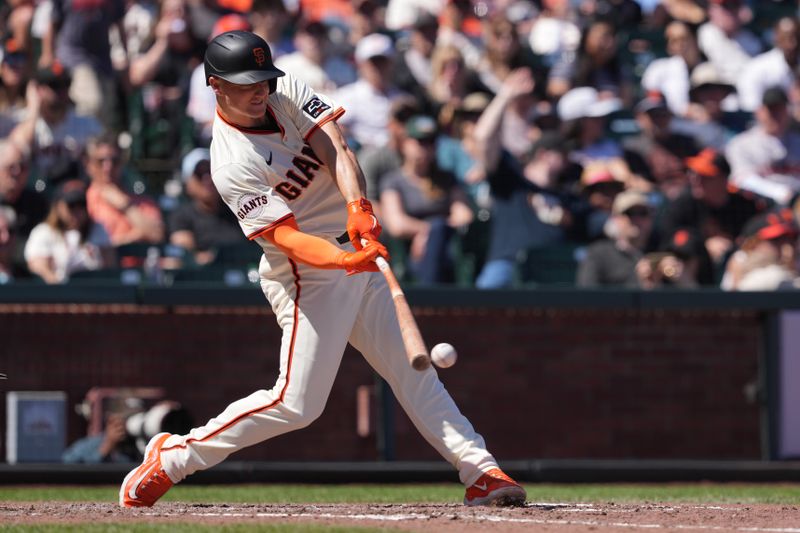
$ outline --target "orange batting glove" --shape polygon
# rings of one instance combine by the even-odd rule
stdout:
[[[377,241],[380,235],[382,228],[374,214],[371,203],[364,198],[347,203],[348,219],[346,227],[349,238],[356,250],[362,250],[361,238],[373,241]]]
[[[388,252],[384,245],[377,241],[369,240],[361,249],[355,252],[348,252],[342,251],[336,259],[335,263],[346,270],[348,275],[351,275],[367,271],[375,272],[379,270],[374,260],[379,256],[381,256],[388,261],[389,257]]]

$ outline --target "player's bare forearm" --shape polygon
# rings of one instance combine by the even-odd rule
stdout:
[[[308,139],[309,143],[316,154],[327,166],[341,193],[347,203],[366,197],[366,181],[355,154],[348,145],[337,123],[332,121],[325,124]]]

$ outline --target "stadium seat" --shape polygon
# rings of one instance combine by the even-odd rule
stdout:
[[[214,265],[208,265],[203,267],[191,269],[178,269],[170,271],[171,278],[174,284],[185,283],[223,283],[229,286],[240,286],[259,282],[256,275],[253,282],[249,277],[252,273],[246,268],[236,268],[228,266]]]
[[[141,270],[137,268],[106,268],[108,269],[88,270],[75,272],[70,275],[69,282],[71,284],[106,282],[120,283],[124,285],[137,285],[141,283],[143,279],[143,274]]]
[[[221,245],[216,247],[216,254],[212,264],[216,266],[232,266],[247,267],[253,265],[258,265],[263,254],[261,247],[256,243],[244,241],[231,244]]]
[[[526,250],[520,257],[517,262],[519,281],[523,285],[546,286],[574,286],[580,256],[584,248],[581,244],[570,243],[562,243],[545,247]]]
[[[452,251],[455,263],[455,283],[460,286],[473,287],[476,279],[485,262],[490,242],[490,236],[491,220],[480,220],[476,218],[466,229],[463,233],[458,233],[453,243]]]

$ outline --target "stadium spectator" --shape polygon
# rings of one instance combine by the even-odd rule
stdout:
[[[570,160],[582,166],[593,160],[623,157],[623,152],[618,142],[606,136],[607,116],[621,108],[621,101],[617,98],[604,98],[594,87],[579,87],[569,91],[559,99],[557,109],[558,115],[562,122],[565,136],[570,145]]]
[[[148,138],[143,152],[146,157],[168,158],[181,149],[182,125],[186,116],[187,98],[192,70],[201,62],[198,42],[193,35],[188,24],[187,6],[185,0],[165,0],[161,6],[161,13],[155,27],[153,41],[142,55],[132,60],[130,67],[129,80],[132,87],[140,90],[142,103],[141,117],[143,132]],[[171,124],[170,128],[157,128],[161,124]],[[155,139],[151,131],[160,133]]]
[[[387,127],[389,138],[387,146],[375,147],[368,147],[362,150],[359,156],[360,164],[366,180],[368,199],[373,202],[374,211],[379,215],[380,211],[380,205],[379,200],[381,184],[386,176],[400,168],[402,162],[401,155],[401,148],[406,135],[406,123],[412,116],[422,114],[422,109],[416,99],[410,95],[402,95],[393,100],[389,111]]]
[[[633,0],[593,0],[581,2],[579,6],[580,14],[586,20],[601,19],[614,21],[615,25],[619,31],[629,31],[642,22],[642,9],[638,2]]]
[[[387,176],[381,184],[380,203],[386,230],[392,237],[406,241],[409,245],[409,266],[415,281],[420,284],[431,284],[453,281],[453,266],[449,251],[450,241],[456,229],[466,227],[472,220],[473,214],[463,190],[458,185],[453,175],[438,168],[435,156],[435,143],[438,132],[436,122],[431,116],[417,115],[407,120],[406,135],[401,144],[402,165],[398,171]]]
[[[71,180],[63,183],[55,197],[46,220],[35,227],[25,245],[25,258],[30,272],[38,276],[48,284],[58,284],[65,283],[73,273],[86,270],[95,270],[106,267],[111,267],[115,262],[115,258],[109,237],[102,226],[94,223],[88,215],[86,201],[86,189],[84,183],[79,180]]]
[[[457,3],[446,0],[388,0],[387,4],[386,15],[385,14],[387,28],[394,31],[401,31],[409,28],[418,20],[420,16],[439,16],[442,12],[446,4]]]
[[[498,13],[484,20],[482,24],[482,33],[484,40],[484,50],[480,61],[474,68],[480,81],[484,87],[473,86],[470,90],[485,90],[496,94],[502,87],[503,82],[513,70],[526,66],[541,85],[544,81],[544,75],[530,49],[520,41],[514,24],[502,13]]]
[[[445,54],[440,48],[439,57],[435,58],[438,23],[433,15],[422,14],[415,22],[404,37],[398,41],[398,49],[394,69],[394,84],[400,90],[414,96],[421,102],[427,104],[431,97],[437,102],[447,101],[454,93],[459,94],[459,89],[463,90],[462,74],[464,65],[463,58],[458,50],[450,47]],[[425,107],[424,112],[436,116],[439,110]]]
[[[31,27],[37,3],[33,0],[10,0],[4,4],[0,10],[0,19],[3,27],[0,27],[0,36],[3,40],[10,39],[17,43],[18,48],[26,52],[31,51],[33,42],[31,32]]]
[[[104,415],[105,423],[102,432],[84,437],[72,443],[62,454],[62,462],[71,464],[128,463],[137,461],[143,458],[147,442],[156,434],[163,431],[172,431],[181,433],[189,431],[193,425],[193,418],[188,410],[175,401],[169,400],[162,400],[147,408],[141,398],[131,396],[113,400],[108,410]]]
[[[158,20],[158,14],[159,4],[154,0],[127,0],[126,5],[126,11],[121,24],[121,32],[113,27],[110,35],[112,64],[118,78],[124,73],[127,73],[131,61],[144,53],[152,37],[155,26]],[[123,89],[127,89],[127,85],[124,80],[118,79]]]
[[[742,0],[710,0],[708,6],[708,22],[702,24],[698,30],[698,43],[701,51],[718,70],[723,80],[735,85],[741,73],[747,66],[750,59],[761,51],[762,46],[760,40],[744,26],[752,17],[752,13],[749,8]]]
[[[155,82],[166,87],[178,87],[178,79],[187,72],[187,62],[197,57],[194,48],[196,43],[188,23],[187,6],[183,0],[166,0],[161,7],[159,18],[154,29],[153,41],[143,54],[132,62],[130,68],[130,82],[133,87],[141,87],[151,82]]]
[[[550,69],[546,92],[553,98],[559,98],[573,88],[584,87],[592,87],[602,94],[615,96],[629,103],[633,95],[632,78],[628,67],[620,59],[614,24],[605,20],[595,20],[584,30],[577,54],[563,54],[557,63]]]
[[[249,10],[245,9],[253,32],[262,37],[268,44],[274,59],[294,51],[292,40],[285,30],[291,21],[291,15],[288,11],[284,0],[252,0]],[[309,20],[320,20],[310,12],[303,10]]]
[[[303,22],[297,26],[294,39],[296,51],[282,56],[275,60],[275,66],[283,71],[296,72],[299,79],[317,91],[325,93],[331,93],[339,87],[352,83],[356,80],[356,73],[351,64],[340,57],[333,52],[327,26],[321,22]]]
[[[753,58],[742,71],[737,80],[737,90],[741,109],[752,112],[758,108],[762,100],[764,92],[770,87],[777,86],[788,92],[791,88],[796,77],[795,70],[800,59],[800,24],[795,18],[783,17],[774,25],[774,48]]]
[[[26,113],[25,91],[29,80],[29,63],[26,52],[13,40],[9,39],[4,43],[0,53],[0,139],[8,136],[15,126],[23,120]]]
[[[142,195],[136,195],[123,189],[123,163],[122,154],[118,144],[113,137],[106,135],[93,138],[88,142],[84,163],[85,169],[91,181],[87,194],[88,211],[92,219],[103,226],[115,247],[136,242],[161,243],[164,238],[164,228],[161,214],[158,207],[153,200]]]
[[[356,48],[359,41],[370,34],[387,32],[385,25],[384,11],[381,4],[372,0],[353,0],[351,3],[353,7],[353,15],[346,22],[347,34],[345,42],[339,42],[340,53],[345,54],[352,55],[352,50]]]
[[[207,148],[195,148],[182,159],[181,172],[185,192],[190,202],[181,205],[171,214],[169,225],[169,242],[193,254],[194,264],[201,265],[209,263],[215,258],[215,248],[220,245],[241,243],[241,231],[237,221],[230,211],[223,203],[211,179],[210,156]]]
[[[581,31],[574,19],[575,15],[572,10],[569,0],[543,0],[541,12],[534,22],[528,37],[528,43],[533,52],[542,57],[546,66],[551,67],[564,55],[574,54],[580,45]]]
[[[709,148],[686,160],[689,185],[678,197],[666,204],[659,219],[660,234],[668,237],[683,228],[694,228],[701,239],[714,267],[716,279],[720,279],[725,262],[735,248],[736,239],[741,233],[747,221],[770,207],[772,202],[748,192],[739,190],[728,182],[730,168],[725,156]]]
[[[671,111],[678,116],[687,114],[689,103],[690,77],[692,72],[704,59],[698,47],[696,37],[688,25],[679,21],[674,21],[667,26],[665,32],[669,57],[654,59],[646,68],[642,76],[641,85],[647,91],[656,91],[663,94]]]
[[[659,4],[655,8],[652,17],[655,27],[660,20],[676,20],[690,25],[694,27],[698,26],[707,19],[707,0],[655,0]]]
[[[414,95],[419,99],[429,104],[427,111],[439,118],[440,123],[448,120],[447,114],[452,113],[459,105],[470,89],[470,78],[474,78],[474,74],[466,66],[460,51],[454,47],[448,45],[434,48],[431,60],[431,78],[429,83],[425,86],[423,95]]]
[[[477,92],[466,95],[454,109],[446,105],[440,114],[439,119],[443,132],[438,141],[437,150],[437,161],[441,168],[453,173],[466,191],[474,207],[484,211],[490,206],[489,187],[484,166],[477,161],[479,150],[474,134],[475,125],[491,100],[487,93]]]
[[[709,259],[703,245],[702,240],[693,228],[682,228],[667,237],[663,251],[646,254],[643,260],[638,262],[636,268],[641,288],[648,290],[659,288],[678,288],[689,289],[711,284],[713,280]]]
[[[623,143],[626,159],[635,173],[648,177],[655,183],[659,191],[667,198],[674,198],[685,188],[687,181],[684,169],[684,159],[697,153],[698,149],[694,140],[691,137],[671,131],[672,115],[663,96],[659,93],[651,93],[644,97],[634,108],[635,118],[641,133],[628,137]]]
[[[39,63],[43,67],[48,67],[58,60],[72,75],[69,93],[78,114],[95,116],[108,128],[112,125],[112,115],[116,110],[116,89],[115,74],[111,59],[110,31],[113,26],[123,35],[122,19],[125,13],[125,0],[102,0],[94,2],[85,2],[70,0],[51,0],[53,8],[47,30],[41,42],[42,47]]]
[[[616,195],[612,209],[612,214],[605,227],[606,239],[600,240],[588,246],[585,257],[579,263],[576,282],[579,287],[616,287],[639,288],[643,286],[642,279],[650,275],[650,259],[645,257],[653,225],[653,210],[646,195],[636,190],[628,190]]]
[[[800,134],[790,129],[791,121],[788,109],[788,97],[781,87],[771,87],[764,92],[761,105],[756,112],[757,124],[748,130],[736,136],[727,144],[725,154],[731,165],[733,183],[743,189],[771,198],[780,205],[788,206],[800,191]]]
[[[33,228],[44,219],[50,207],[45,196],[27,187],[29,177],[30,157],[12,141],[8,139],[0,139],[0,204],[13,208],[16,214],[16,229],[22,237],[27,237]]]
[[[621,158],[589,162],[582,170],[579,187],[581,196],[584,203],[576,213],[582,221],[584,229],[582,239],[591,242],[604,237],[603,229],[611,214],[614,200],[618,194],[625,190],[630,180],[630,170]]]
[[[467,67],[474,70],[478,68],[482,55],[483,44],[479,37],[480,29],[480,22],[475,18],[471,0],[448,0],[441,6],[434,10],[434,14],[438,14],[439,28],[436,42],[438,46],[454,46],[461,51]],[[408,0],[392,0],[392,3],[405,4]],[[432,9],[432,4],[424,0],[426,9]]]
[[[491,233],[487,260],[476,281],[476,287],[487,289],[508,286],[513,280],[516,256],[520,251],[563,241],[572,222],[568,201],[558,188],[558,179],[566,164],[564,140],[554,134],[544,135],[521,162],[503,148],[498,133],[506,109],[514,100],[530,93],[534,83],[527,69],[518,69],[506,78],[501,89],[482,114],[474,129],[476,158],[485,171],[491,190]]]
[[[78,175],[80,161],[86,142],[91,136],[99,134],[102,128],[98,120],[88,116],[80,116],[76,113],[68,96],[70,76],[60,63],[54,62],[50,66],[38,69],[26,90],[27,113],[24,120],[17,125],[8,137],[19,146],[31,147],[31,158],[34,168],[34,174],[39,180],[36,185],[37,191],[43,191],[65,179]]]
[[[691,87],[689,93],[690,102],[685,116],[672,121],[672,130],[693,137],[700,147],[711,147],[718,151],[722,151],[729,140],[746,128],[749,117],[744,117],[738,113],[724,111],[724,102],[735,95],[735,87],[722,79],[714,65],[709,62],[704,62],[697,66],[692,72],[690,79]]]
[[[131,463],[141,460],[142,455],[136,447],[135,443],[126,430],[126,418],[123,414],[112,412],[107,414],[103,432],[96,435],[87,436],[77,440],[69,445],[62,455],[62,462],[69,464]]]
[[[342,87],[335,93],[335,99],[349,111],[338,120],[345,132],[356,144],[359,148],[384,146],[390,141],[387,129],[388,115],[392,100],[403,93],[392,84],[392,68],[395,52],[394,45],[391,38],[382,34],[370,34],[359,41],[355,51],[355,58],[358,68],[358,80]]]
[[[738,250],[732,255],[726,266],[726,270],[721,285],[724,290],[737,291],[760,291],[775,290],[783,287],[790,288],[798,277],[797,264],[797,249],[798,229],[791,212],[787,208],[758,215],[748,222],[742,233]]]

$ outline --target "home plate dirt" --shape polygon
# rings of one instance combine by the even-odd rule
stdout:
[[[194,504],[162,502],[150,509],[121,509],[110,503],[13,502],[0,504],[0,524],[69,524],[94,523],[273,524],[305,523],[351,527],[389,528],[404,531],[437,531],[462,533],[480,527],[481,531],[549,531],[559,533],[611,531],[707,531],[800,533],[800,507],[788,505],[733,505],[594,503],[530,503],[520,508],[468,508],[458,504],[264,504]]]

